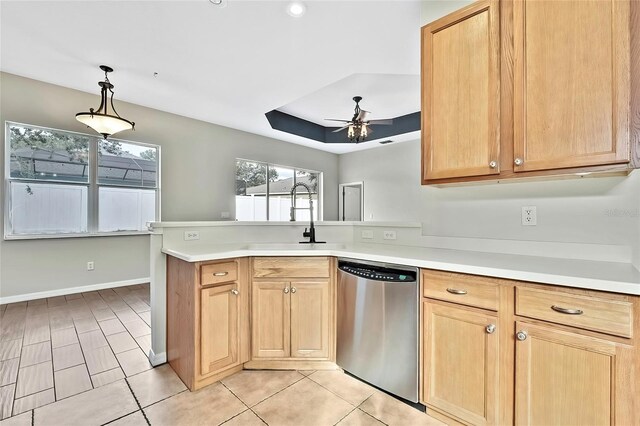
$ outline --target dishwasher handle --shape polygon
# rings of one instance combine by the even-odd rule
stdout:
[[[339,270],[348,274],[374,281],[395,282],[417,282],[417,275],[416,271],[395,269],[355,263],[340,261],[338,265]]]

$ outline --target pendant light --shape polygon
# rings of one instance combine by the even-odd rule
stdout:
[[[105,80],[97,83],[101,88],[101,102],[97,111],[90,107],[89,112],[81,112],[76,115],[76,119],[86,125],[92,128],[106,139],[110,136],[124,130],[134,130],[135,126],[134,122],[125,119],[119,116],[113,105],[114,87],[109,80],[107,74],[114,71],[111,67],[101,64],[100,69],[105,72]],[[108,108],[110,102],[113,114],[110,114]],[[110,98],[108,92],[110,92]]]

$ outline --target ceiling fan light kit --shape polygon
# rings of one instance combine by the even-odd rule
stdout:
[[[110,136],[121,131],[135,129],[135,123],[123,118],[118,114],[113,105],[114,91],[113,92],[114,85],[109,82],[108,73],[113,72],[113,68],[102,64],[100,68],[105,74],[105,80],[97,83],[101,88],[101,103],[97,110],[90,108],[88,112],[81,112],[76,115],[76,119],[94,130],[106,139]],[[110,103],[113,114],[109,114],[109,105]]]
[[[325,119],[328,121],[337,121],[345,123],[344,126],[333,131],[335,133],[347,129],[347,136],[350,142],[359,143],[365,140],[369,134],[374,132],[368,127],[373,124],[382,125],[389,125],[393,124],[393,119],[373,120],[365,120],[370,111],[366,111],[360,108],[359,103],[363,98],[360,96],[356,96],[352,98],[356,105],[354,110],[354,114],[351,120]]]

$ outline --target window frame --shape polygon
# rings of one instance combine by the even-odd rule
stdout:
[[[267,192],[265,197],[266,199],[266,222],[278,222],[283,223],[288,221],[270,221],[270,212],[269,197],[271,196],[270,192],[269,169],[271,167],[287,168],[293,170],[293,185],[295,185],[297,178],[296,174],[300,171],[302,172],[318,174],[319,176],[317,196],[317,220],[313,221],[323,221],[323,208],[322,210],[324,194],[324,172],[300,167],[279,164],[263,161],[254,160],[245,158],[237,157],[235,160],[235,168],[234,172],[237,173],[237,165],[238,161],[249,162],[264,165],[266,168],[266,184]],[[296,206],[297,197],[293,196],[293,205]],[[296,195],[298,195],[298,191],[296,189]],[[236,212],[236,222],[237,220],[237,210]],[[236,179],[234,174],[234,183]],[[302,222],[296,219],[296,222]],[[243,222],[250,222],[248,221],[240,221]]]
[[[5,140],[4,155],[4,223],[3,236],[4,240],[19,240],[96,237],[109,236],[148,235],[152,232],[148,230],[138,231],[119,231],[99,232],[99,187],[123,187],[121,186],[98,183],[98,145],[103,139],[96,135],[42,126],[6,120],[4,124]],[[21,178],[11,178],[10,162],[11,158],[11,138],[9,129],[12,125],[78,135],[89,138],[89,145],[87,166],[89,170],[87,182],[53,181],[49,183],[58,185],[87,186],[87,232],[71,233],[50,233],[16,234],[10,233],[11,227],[11,182],[44,183],[48,182],[35,179]],[[147,190],[154,190],[156,194],[155,200],[156,222],[161,220],[161,145],[115,138],[108,138],[113,141],[156,149],[156,188],[124,186],[128,188],[135,188]]]

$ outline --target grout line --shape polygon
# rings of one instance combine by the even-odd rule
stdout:
[[[222,424],[226,423],[232,419],[247,411],[250,411],[259,419],[266,425],[268,425],[266,421],[261,417],[250,407],[241,399],[230,389],[221,381],[218,382],[225,388],[244,405],[248,409],[241,412],[222,423]],[[274,394],[257,403],[253,405],[256,406],[263,401],[270,398],[270,397],[276,395]]]
[[[133,397],[143,416],[148,426],[152,426],[144,411],[134,392],[131,387],[131,386],[126,377],[125,378],[124,380],[127,385]]]
[[[119,417],[109,421],[101,425],[104,426],[110,424],[111,424],[130,415],[137,413],[138,411],[142,412],[143,411],[139,409],[132,412],[127,413]]]
[[[31,426],[34,426],[35,424],[35,409],[32,409],[31,412]]]

